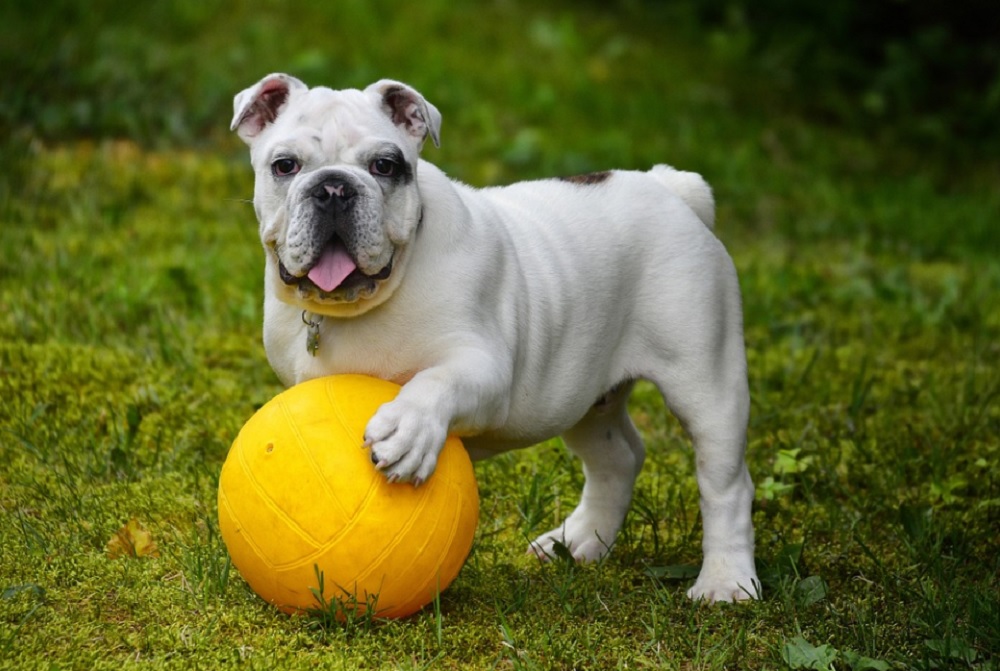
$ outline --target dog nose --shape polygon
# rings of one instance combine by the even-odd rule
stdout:
[[[336,178],[329,178],[318,185],[314,188],[311,195],[316,202],[322,207],[330,207],[348,200],[352,198],[355,194],[355,190],[347,181]]]

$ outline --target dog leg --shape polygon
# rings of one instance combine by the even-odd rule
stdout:
[[[746,415],[742,410],[715,408],[708,411],[714,413],[713,417],[692,419],[690,413],[685,423],[694,443],[703,527],[703,564],[697,580],[687,593],[690,598],[712,601],[731,601],[759,597],[759,584],[754,565],[751,511],[754,489],[744,460]]]
[[[759,597],[759,587],[753,555],[754,539],[751,516],[754,490],[745,461],[746,431],[750,404],[746,373],[745,353],[741,330],[720,328],[716,342],[720,344],[719,350],[708,357],[703,350],[672,358],[657,375],[650,376],[659,387],[668,406],[686,428],[694,445],[703,529],[703,563],[698,578],[687,593],[694,600],[733,601]]]
[[[404,385],[395,399],[381,406],[367,424],[364,440],[373,463],[391,481],[422,483],[430,477],[436,466],[438,457],[449,431],[458,435],[478,433],[485,429],[499,425],[507,413],[505,390],[509,387],[509,368],[495,365],[496,357],[476,348],[456,348],[450,359],[420,372]]]
[[[645,453],[643,443],[628,414],[626,404],[633,385],[629,382],[612,391],[590,410],[579,423],[562,436],[568,449],[582,460],[585,482],[580,503],[562,525],[540,536],[531,543],[529,550],[543,559],[553,556],[553,545],[558,542],[566,546],[578,561],[593,561],[603,557],[614,543],[631,501],[633,485],[644,461]]]

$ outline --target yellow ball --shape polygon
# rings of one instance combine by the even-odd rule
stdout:
[[[471,462],[460,440],[449,436],[433,474],[422,486],[390,482],[372,466],[369,450],[362,448],[364,428],[379,406],[393,399],[400,389],[394,384],[366,376],[340,375],[311,380],[282,392],[253,415],[236,438],[221,471],[218,502],[220,531],[235,566],[257,594],[283,611],[294,614],[337,602],[361,614],[373,607],[377,617],[404,617],[427,605],[455,579],[470,550],[478,518],[479,497]],[[322,602],[316,595],[320,588],[318,573],[322,573]]]

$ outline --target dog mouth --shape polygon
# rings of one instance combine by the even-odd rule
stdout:
[[[290,273],[279,257],[278,262],[279,276],[286,285],[298,287],[300,291],[309,291],[316,292],[322,297],[331,297],[342,294],[355,294],[359,291],[374,290],[378,282],[387,279],[392,271],[393,259],[376,273],[370,275],[363,272],[349,253],[343,242],[335,236],[324,248],[318,259],[302,277]]]

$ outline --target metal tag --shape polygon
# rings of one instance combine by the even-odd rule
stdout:
[[[312,356],[316,356],[320,343],[320,325],[322,321],[322,317],[315,317],[315,322],[311,317],[307,311],[302,311],[302,322],[307,326],[306,345],[307,352]]]

